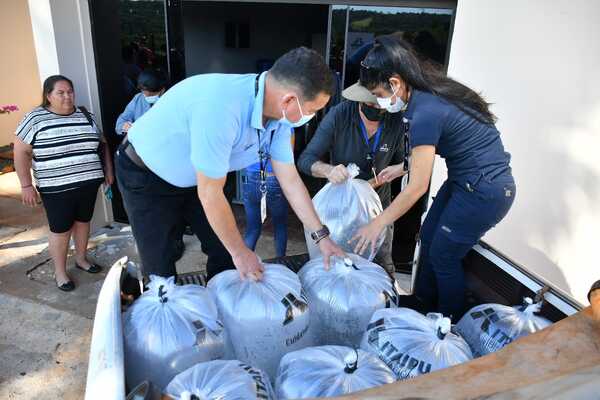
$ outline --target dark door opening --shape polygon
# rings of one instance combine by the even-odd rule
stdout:
[[[187,76],[205,73],[258,73],[269,69],[276,59],[291,49],[301,46],[310,47],[326,57],[329,5],[302,4],[195,1],[188,1],[183,4],[182,20],[185,49],[185,68]],[[240,173],[232,172],[228,177],[226,188],[226,197],[239,200],[240,186]],[[295,153],[301,152],[305,145],[306,127],[296,129]]]

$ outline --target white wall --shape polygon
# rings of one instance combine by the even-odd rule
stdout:
[[[524,267],[554,284],[580,302],[587,304],[586,294],[592,282],[600,278],[599,253],[600,243],[600,46],[598,41],[600,37],[600,2],[592,0],[459,0],[450,56],[449,74],[483,94],[486,99],[494,104],[493,110],[499,118],[498,126],[507,150],[513,155],[512,165],[517,184],[517,194],[515,204],[506,219],[484,237],[485,241]],[[439,161],[434,176],[434,192],[446,175]]]
[[[250,4],[232,4],[224,6],[220,4],[203,4],[186,3],[184,11],[184,31],[186,74],[190,76],[195,74],[212,72],[227,73],[250,73],[256,71],[256,60],[261,59],[270,59],[274,60],[287,51],[302,44],[310,44],[313,38],[323,40],[323,43],[318,43],[317,50],[322,50],[326,47],[325,36],[327,30],[328,8],[325,6],[309,6]],[[250,29],[250,48],[244,49],[225,48],[225,21],[248,22]],[[320,15],[315,15],[315,7],[320,8]],[[273,17],[274,10],[277,14]]]

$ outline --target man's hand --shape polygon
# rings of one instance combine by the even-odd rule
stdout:
[[[348,179],[349,178],[349,174],[346,167],[342,164],[339,164],[338,166],[332,167],[326,177],[332,183],[337,184],[342,183]]]
[[[344,251],[337,245],[328,237],[327,237],[319,241],[318,245],[324,261],[324,266],[327,271],[330,265],[330,260],[331,256],[337,256],[343,258],[347,257]]]
[[[22,203],[29,206],[34,207],[39,203],[40,199],[39,200],[39,195],[36,189],[32,186],[27,186],[29,187],[22,188],[21,191],[22,199]]]
[[[125,122],[122,126],[122,131],[126,133],[127,133],[130,128],[132,125],[132,123],[130,122]]]
[[[264,272],[264,268],[260,260],[256,254],[248,248],[244,248],[240,253],[232,256],[234,264],[240,275],[241,279],[251,279],[255,281],[261,280]]]
[[[404,164],[402,163],[400,164],[392,165],[385,168],[380,172],[377,176],[379,183],[387,183],[408,173],[404,169]]]
[[[375,248],[382,232],[385,227],[386,226],[380,223],[381,218],[376,218],[368,224],[360,228],[352,238],[348,242],[349,244],[357,241],[354,249],[354,253],[361,255],[370,247],[371,253],[375,253]]]

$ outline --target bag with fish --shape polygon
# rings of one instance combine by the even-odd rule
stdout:
[[[178,373],[199,362],[214,360],[223,356],[224,348],[223,327],[218,317],[218,310],[208,290],[200,285],[191,285],[176,286],[174,277],[166,278],[151,275],[148,288],[131,306],[123,315],[126,373],[127,385],[132,388],[147,379],[162,388]]]
[[[463,338],[452,332],[450,319],[436,313],[431,313],[425,316],[411,309],[405,308],[385,309],[376,311],[373,316],[361,343],[361,348],[377,355],[395,374],[398,380],[414,377],[469,361],[473,358],[471,350]]]
[[[275,398],[268,376],[263,372],[236,360],[216,360],[196,365],[177,375],[168,385],[165,390],[165,394],[173,399],[182,400],[226,399],[251,399],[271,400]]]
[[[315,336],[315,342],[320,345],[332,345],[359,346],[361,339],[373,313],[378,309],[396,307],[398,293],[396,284],[382,267],[354,254],[349,254],[347,258],[331,257],[329,270],[325,270],[322,258],[311,260],[305,264],[298,274],[311,308],[311,327]]]
[[[484,304],[474,307],[463,316],[456,326],[457,330],[469,344],[475,356],[482,356],[497,351],[518,338],[533,333],[551,325],[550,321],[543,317],[536,315],[541,309],[541,302],[534,304],[531,298],[525,297],[523,305],[511,307],[499,304]]]
[[[297,275],[286,267],[278,264],[264,264],[264,273],[261,280],[241,279],[237,270],[229,270],[219,273],[208,282],[208,286],[214,297],[227,333],[228,344],[231,348],[236,359],[261,369],[274,379],[281,357],[285,354],[312,345],[313,341],[309,331],[310,323],[309,308]]]
[[[276,392],[279,399],[292,399],[339,396],[394,382],[395,377],[391,370],[380,360],[374,355],[365,351],[342,346],[319,346],[296,351],[285,355],[281,361],[276,382]]]
[[[352,238],[358,229],[367,224],[383,211],[381,200],[378,195],[368,182],[357,178],[360,170],[356,164],[349,164],[347,168],[350,178],[340,184],[328,183],[313,197],[313,203],[322,223],[328,227],[330,232],[330,238],[345,251],[350,253],[354,251],[355,243],[348,243]],[[321,256],[319,248],[310,237],[310,231],[305,228],[305,236],[310,258],[313,259]],[[369,249],[363,255],[371,262],[384,241],[387,230],[384,230],[379,238],[374,253]]]

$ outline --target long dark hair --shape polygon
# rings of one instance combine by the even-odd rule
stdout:
[[[55,84],[60,81],[66,81],[70,85],[73,90],[74,88],[72,81],[68,78],[62,75],[54,75],[47,77],[43,84],[42,103],[41,101],[40,107],[47,108],[50,104],[47,97],[54,89]]]
[[[371,90],[380,85],[390,88],[389,80],[394,74],[398,74],[410,88],[428,92],[443,98],[480,122],[493,125],[496,121],[496,117],[489,109],[489,104],[480,95],[468,87],[450,78],[434,64],[420,59],[412,46],[402,39],[391,35],[377,37],[374,47],[369,52],[363,61],[360,73],[360,84]]]

